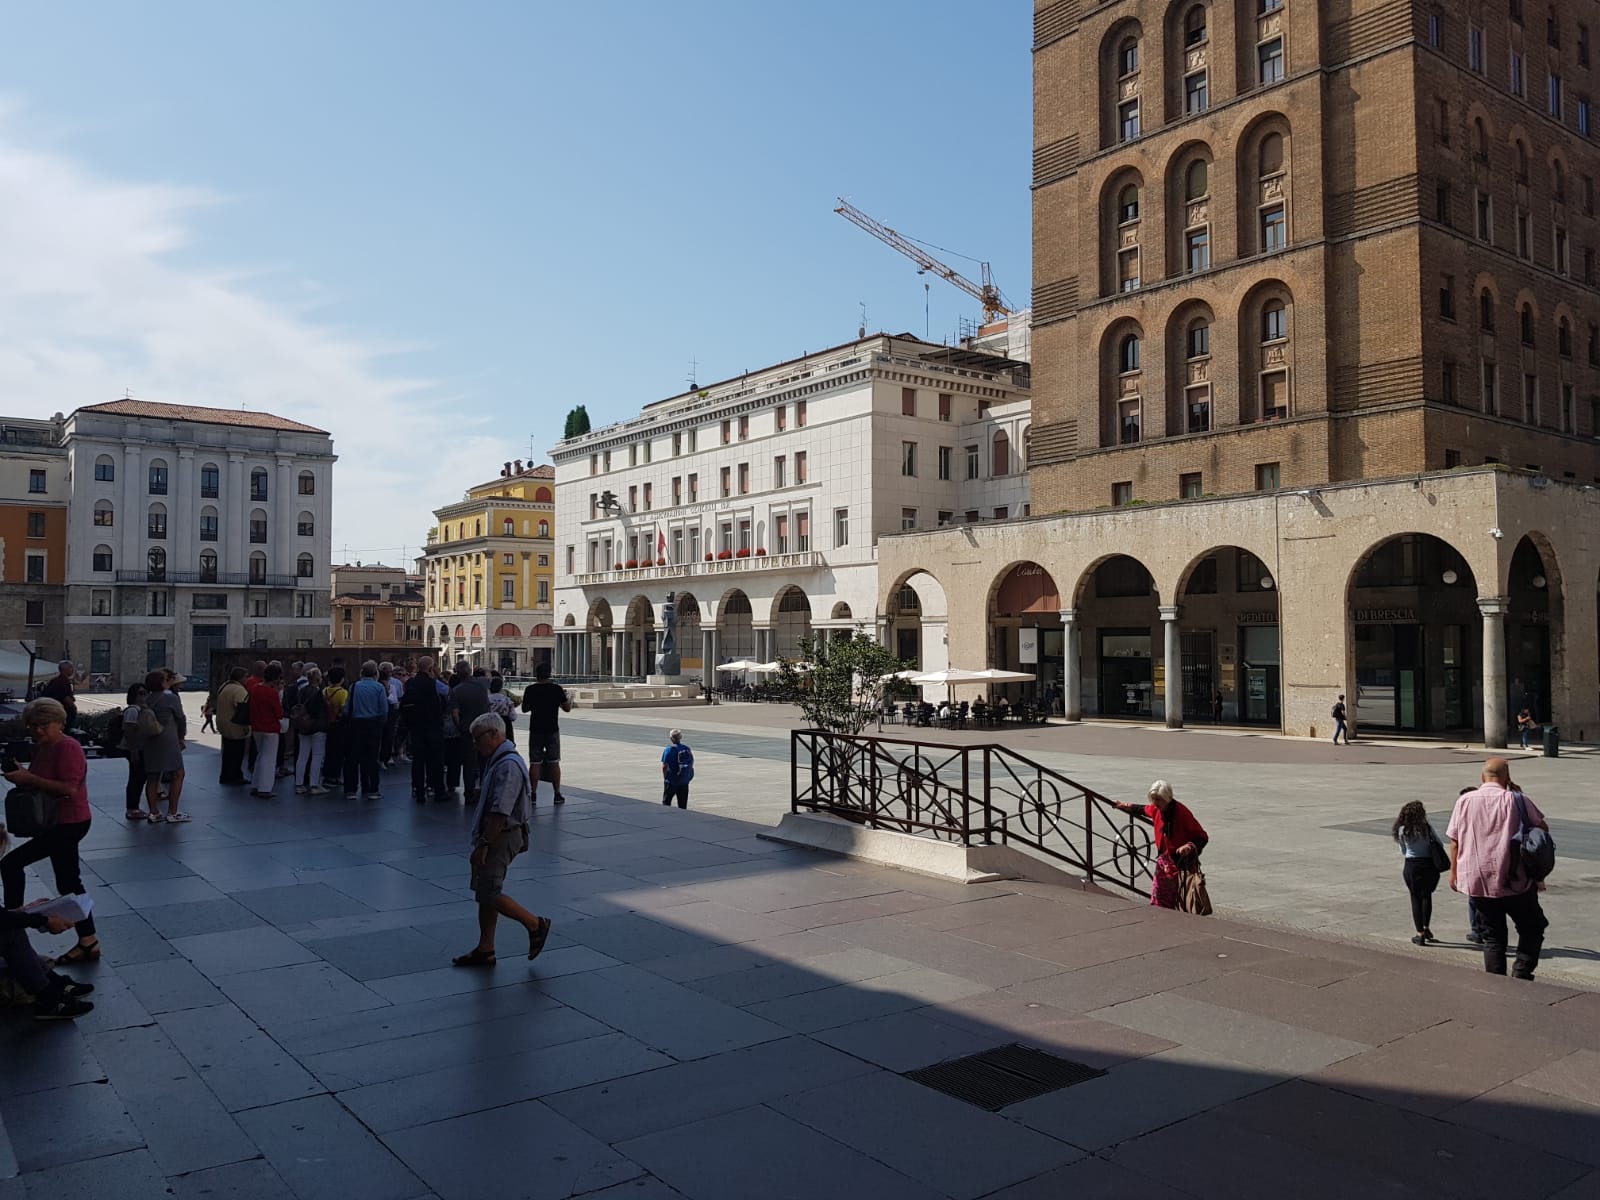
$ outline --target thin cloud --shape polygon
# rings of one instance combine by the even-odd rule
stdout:
[[[335,474],[334,556],[343,547],[417,547],[432,520],[429,509],[460,496],[460,482],[419,490],[415,467],[426,460],[428,480],[473,481],[506,455],[487,418],[473,419],[468,397],[449,395],[439,382],[385,371],[383,361],[408,348],[390,339],[364,340],[312,319],[327,304],[321,289],[307,284],[300,305],[249,290],[265,273],[229,264],[201,268],[176,261],[199,258],[191,224],[200,212],[227,200],[206,188],[111,179],[57,149],[28,145],[18,132],[23,113],[15,101],[0,97],[0,317],[0,392],[6,413],[38,417],[131,394],[143,399],[268,411],[330,430],[340,461]],[[281,286],[285,271],[270,272]]]

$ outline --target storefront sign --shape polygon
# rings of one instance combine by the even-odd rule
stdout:
[[[1018,654],[1019,662],[1023,664],[1037,664],[1039,660],[1039,630],[1035,628],[1023,628],[1018,630]]]
[[[1238,624],[1243,625],[1278,625],[1278,613],[1269,611],[1261,612],[1246,612],[1238,614]]]
[[[1018,566],[1013,573],[1019,577],[1041,576],[1046,574],[1045,570],[1038,564],[1031,563]]]
[[[1369,609],[1355,609],[1353,620],[1357,623],[1399,623],[1416,621],[1414,610],[1410,608],[1371,608]]]

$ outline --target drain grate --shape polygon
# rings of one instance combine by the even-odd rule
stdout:
[[[1014,1043],[907,1072],[904,1077],[989,1111],[997,1111],[1009,1105],[1071,1086],[1104,1075],[1104,1071],[1033,1048]]]

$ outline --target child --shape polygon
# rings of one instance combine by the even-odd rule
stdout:
[[[691,749],[682,742],[682,732],[674,728],[669,734],[669,745],[663,750],[661,760],[664,784],[662,804],[669,807],[675,798],[680,809],[686,809],[687,805],[689,784],[694,775],[694,758]]]
[[[1411,801],[1403,806],[1392,827],[1391,833],[1404,858],[1403,877],[1410,895],[1413,921],[1417,933],[1410,940],[1421,947],[1437,940],[1431,932],[1432,897],[1440,881],[1441,871],[1435,859],[1435,847],[1443,848],[1428,821],[1425,808],[1419,801]]]

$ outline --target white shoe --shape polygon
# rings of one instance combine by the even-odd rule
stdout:
[[[313,795],[327,795],[329,789],[319,786],[310,788],[308,794]]]
[[[293,792],[298,795],[303,795],[307,794],[307,788],[302,785],[296,785]]]

